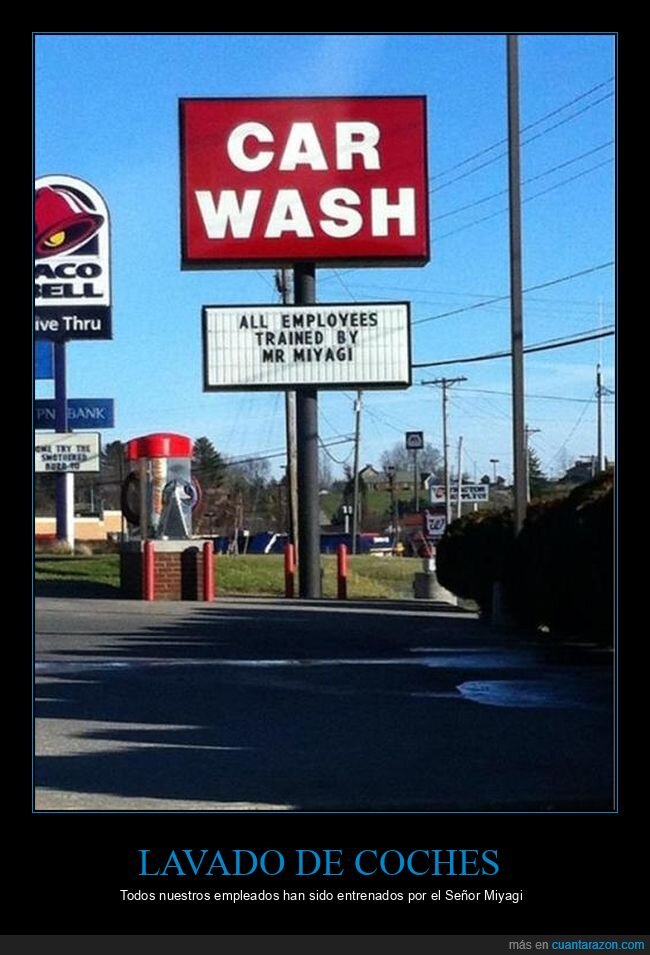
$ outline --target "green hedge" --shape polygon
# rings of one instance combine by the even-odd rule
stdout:
[[[476,511],[452,522],[436,548],[436,565],[439,582],[458,596],[475,600],[483,612],[488,613],[491,609],[493,582],[509,578],[511,571],[513,529],[512,514],[508,509],[497,511]]]
[[[578,487],[567,498],[538,504],[529,508],[524,527],[516,542],[514,567],[516,572],[509,588],[509,602],[520,622],[535,626],[546,625],[554,634],[590,637],[603,644],[611,644],[613,634],[614,530],[613,477],[610,471]]]
[[[479,511],[452,522],[437,548],[437,570],[440,583],[456,594],[477,601],[483,612],[490,612],[494,581],[502,581],[505,604],[523,626],[546,627],[555,635],[587,637],[605,645],[611,644],[613,632],[614,531],[613,474],[607,472],[576,488],[566,498],[540,502],[529,507],[522,531],[515,542],[511,511]]]

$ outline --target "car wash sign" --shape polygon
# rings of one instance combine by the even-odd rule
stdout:
[[[182,264],[184,268],[221,268],[287,265],[302,261],[370,266],[423,265],[429,260],[426,100],[423,96],[275,99],[181,99],[180,104],[182,233]]]
[[[109,216],[104,200],[94,188],[80,179],[62,175],[40,177],[35,183],[34,218],[34,253],[35,337],[64,341],[70,339],[108,339],[112,338],[109,244]]]

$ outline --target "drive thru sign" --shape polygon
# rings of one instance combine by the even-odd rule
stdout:
[[[427,160],[425,98],[421,96],[275,99],[184,99],[180,100],[182,235],[182,265],[187,268],[294,264],[303,261],[359,265],[423,265],[429,260]]]

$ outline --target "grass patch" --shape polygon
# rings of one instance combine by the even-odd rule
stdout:
[[[398,599],[412,596],[412,584],[414,573],[421,568],[421,561],[417,559],[401,558],[397,559],[368,556],[349,557],[348,598],[353,599],[375,598]],[[220,556],[217,561],[218,592],[222,594],[263,595],[283,596],[284,592],[283,557],[276,555],[247,555],[235,557]],[[336,571],[337,560],[335,555],[321,555],[321,566],[323,573],[323,597],[335,597],[337,589]]]
[[[378,598],[399,599],[412,597],[412,583],[414,574],[421,569],[421,560],[411,558],[383,558],[363,555],[349,558],[348,595],[350,599]],[[224,595],[282,596],[284,592],[283,556],[274,555],[241,555],[237,556],[219,556],[215,561],[218,593]],[[119,588],[119,555],[101,555],[88,557],[67,556],[37,557],[35,563],[36,581],[71,585],[76,581],[83,585],[98,584]],[[321,555],[321,565],[323,572],[323,596],[336,597],[336,556]]]
[[[406,558],[377,557],[365,555],[350,557],[348,561],[348,597],[352,599],[375,598],[394,599],[413,598],[412,586],[414,574],[421,569],[422,563],[420,559]],[[324,570],[323,595],[327,597],[335,597],[337,584],[336,578],[337,562],[335,556],[322,556],[321,565]]]
[[[35,581],[57,581],[68,582],[79,581],[112,585],[119,588],[119,555],[102,555],[100,556],[70,556],[44,557],[36,556],[35,561]]]
[[[279,596],[284,595],[284,557],[277,555],[249,555],[229,556],[219,555],[215,560],[217,583],[217,593],[223,595],[240,594],[244,595]]]

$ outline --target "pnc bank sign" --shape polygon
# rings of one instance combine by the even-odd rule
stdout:
[[[180,104],[182,239],[183,268],[221,268],[287,265],[302,261],[356,265],[424,265],[429,259],[426,99],[421,96],[272,99],[181,99]]]

